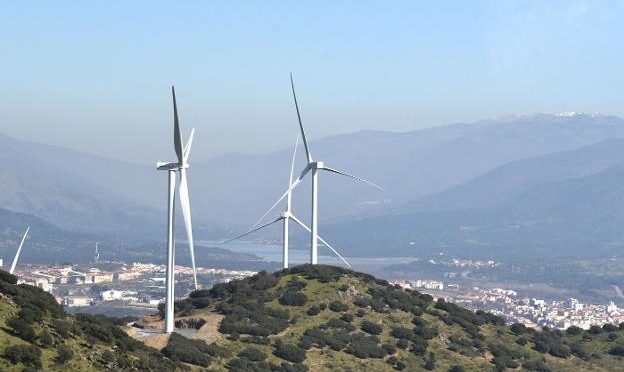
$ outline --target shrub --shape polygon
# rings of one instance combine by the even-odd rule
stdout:
[[[521,335],[527,333],[528,330],[527,330],[526,326],[520,323],[513,323],[510,327],[511,332],[512,332],[517,335]]]
[[[609,354],[616,356],[624,357],[624,346],[615,346],[609,350]]]
[[[172,333],[166,346],[162,351],[163,354],[171,359],[206,367],[210,364],[211,357],[224,357],[229,355],[228,351],[213,344],[211,346],[200,340],[192,340],[176,333]]]
[[[362,318],[360,317],[364,317],[366,313],[363,309],[358,309],[356,312],[356,316]]]
[[[320,312],[320,308],[316,305],[314,305],[309,308],[308,309],[306,313],[308,314],[306,315],[313,316],[318,315]]]
[[[604,332],[613,332],[618,331],[618,327],[612,324],[608,323],[607,323],[603,325],[602,328]]]
[[[454,365],[456,366],[452,366],[449,370],[449,372],[463,372],[465,371],[463,367],[458,365]]]
[[[583,330],[579,327],[575,326],[571,326],[565,330],[566,334],[570,336],[574,336],[582,334]]]
[[[339,301],[332,301],[329,306],[330,310],[336,312],[340,312],[347,311],[349,306]]]
[[[42,346],[47,348],[48,347],[53,345],[54,343],[54,339],[48,330],[44,330],[40,336],[39,337],[39,341],[41,345]]]
[[[59,364],[64,364],[66,363],[73,358],[74,354],[74,353],[71,348],[68,347],[64,345],[60,345],[57,349],[57,357],[55,358],[55,362]]]
[[[266,354],[260,350],[256,348],[245,348],[237,355],[240,357],[245,358],[251,361],[262,361],[266,359]]]
[[[379,324],[374,323],[370,321],[364,320],[360,326],[361,330],[365,332],[370,334],[377,335],[381,334],[381,333],[383,329]]]
[[[304,306],[307,302],[307,297],[304,293],[298,292],[294,292],[288,291],[283,294],[279,299],[279,303],[283,305],[290,306]]]
[[[397,345],[396,345],[398,348],[405,349],[409,346],[409,341],[407,340],[408,339],[402,338],[397,341]]]
[[[17,282],[18,278],[14,275],[13,275],[6,271],[2,270],[0,270],[0,281],[6,282],[6,283],[14,285],[18,283]]]
[[[428,356],[426,359],[425,363],[424,368],[428,370],[434,370],[436,365],[435,356],[434,352],[429,352]]]
[[[275,345],[274,355],[281,358],[294,363],[300,363],[304,361],[306,354],[304,350],[293,344],[284,343],[280,340],[278,340]]]
[[[358,307],[362,308],[366,308],[370,306],[370,302],[367,298],[361,297],[359,297],[354,300],[354,304]]]
[[[350,323],[352,322],[354,318],[352,314],[345,313],[339,318],[342,320],[346,322]]]
[[[17,335],[19,337],[27,341],[32,342],[36,339],[36,334],[30,324],[23,320],[19,318],[12,318],[7,321],[7,325],[13,329]]]
[[[12,362],[13,364],[22,363],[27,366],[31,366],[40,369],[41,367],[41,350],[37,346],[31,345],[15,345],[6,347],[4,354],[6,358]]]
[[[382,347],[386,352],[389,355],[395,354],[397,350],[397,347],[394,345],[386,343],[382,344]]]
[[[350,354],[354,355],[356,357],[361,359],[374,358],[382,358],[386,355],[386,351],[378,345],[378,339],[374,336],[369,336],[362,334],[357,334],[353,336],[353,337],[351,342],[345,351]]]
[[[588,331],[591,334],[598,335],[603,333],[603,329],[599,326],[595,325],[592,325]]]

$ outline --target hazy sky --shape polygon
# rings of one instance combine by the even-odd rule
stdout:
[[[518,113],[578,111],[624,115],[624,2],[618,1],[489,1],[219,1],[156,2],[152,1],[51,2],[15,1],[0,4],[0,132],[16,137],[64,146],[133,162],[149,163],[159,159],[172,160],[170,84],[176,84],[183,129],[198,128],[192,159],[196,161],[226,152],[263,152],[292,145],[296,135],[296,121],[288,84],[288,72],[294,71],[303,116],[311,138],[366,129],[409,130],[460,121],[469,121]]]

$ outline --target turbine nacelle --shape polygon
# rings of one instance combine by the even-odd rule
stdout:
[[[309,167],[313,169],[320,170],[325,168],[324,163],[325,162],[319,161],[315,161],[311,163],[310,162]]]
[[[179,164],[177,163],[171,163],[159,161],[159,162],[156,163],[157,170],[177,170],[181,168]]]

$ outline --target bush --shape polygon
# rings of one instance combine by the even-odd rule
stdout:
[[[352,322],[354,318],[352,314],[345,313],[339,318],[342,320],[346,322],[350,323]]]
[[[304,350],[293,344],[284,343],[280,340],[278,340],[275,345],[274,355],[281,358],[294,363],[300,363],[304,361],[306,356],[305,350]]]
[[[13,363],[13,364],[22,363],[27,366],[31,366],[40,369],[41,367],[41,350],[37,346],[31,345],[15,345],[6,347],[5,352],[5,357]]]
[[[334,301],[330,303],[329,307],[331,311],[337,312],[341,312],[349,310],[348,305],[347,305],[339,301]]]
[[[618,331],[618,327],[612,324],[607,323],[602,326],[603,331],[608,333],[609,332],[613,332]]]
[[[511,332],[512,332],[517,335],[521,335],[527,333],[528,331],[525,325],[524,325],[520,323],[513,323],[510,327]]]
[[[73,358],[74,354],[74,353],[71,348],[68,347],[64,345],[60,345],[57,349],[57,357],[55,358],[55,362],[59,364],[64,364],[66,363]]]
[[[609,350],[609,354],[612,355],[617,356],[624,357],[624,346],[615,346]]]
[[[354,355],[356,357],[361,359],[374,358],[382,358],[386,355],[386,351],[378,345],[378,340],[376,336],[370,336],[362,334],[355,334],[352,339],[351,342],[345,351],[350,354]]]
[[[209,345],[200,340],[192,340],[176,333],[172,333],[166,346],[162,351],[163,354],[171,359],[206,367],[211,363],[211,357],[224,357],[229,355],[229,352],[225,349],[213,344]]]
[[[465,371],[463,367],[458,365],[454,365],[456,366],[452,366],[449,370],[449,372],[463,372]]]
[[[13,329],[17,335],[17,336],[26,341],[33,342],[36,338],[36,334],[30,324],[23,320],[19,318],[12,318],[7,321],[7,325]]]
[[[435,368],[436,363],[435,360],[435,356],[434,352],[429,352],[428,356],[426,359],[425,363],[424,368],[428,370],[435,370],[436,366]]]
[[[385,350],[388,355],[392,355],[396,353],[397,349],[397,347],[391,344],[385,343],[383,345],[382,343],[382,348]]]
[[[588,331],[591,334],[596,335],[601,334],[603,333],[603,329],[599,326],[595,325],[592,325]]]
[[[39,343],[40,341],[41,346],[46,347],[46,348],[52,346],[54,343],[54,339],[48,330],[44,330],[39,338]]]
[[[13,275],[6,271],[2,270],[0,270],[0,281],[6,282],[6,283],[14,285],[18,283],[17,282],[18,278],[14,275]]]
[[[381,333],[383,329],[379,324],[374,323],[370,321],[364,320],[361,324],[360,328],[363,331],[370,334],[377,335],[381,334]]]
[[[260,350],[255,348],[245,348],[237,355],[240,357],[248,359],[248,360],[257,362],[258,361],[262,361],[266,359],[266,354]]]
[[[583,330],[579,327],[575,326],[571,326],[565,330],[566,334],[570,336],[574,336],[582,334]]]
[[[317,305],[313,305],[306,311],[307,315],[312,316],[318,315],[320,313],[320,309]]]
[[[358,307],[362,308],[366,308],[370,306],[370,302],[367,298],[361,297],[359,297],[354,300],[354,304]]]
[[[396,345],[398,348],[405,349],[409,346],[409,341],[406,339],[402,338],[398,340]]]
[[[304,306],[307,302],[307,297],[304,293],[298,292],[294,292],[288,291],[283,294],[279,299],[279,303],[283,305],[290,306]]]

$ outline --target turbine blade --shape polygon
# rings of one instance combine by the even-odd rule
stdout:
[[[190,253],[193,273],[194,285],[196,290],[198,289],[195,260],[194,247],[194,242],[192,228],[192,224],[188,186],[186,170],[185,168],[180,168],[180,202],[186,230]]]
[[[184,163],[183,162],[182,137],[179,123],[177,105],[176,100],[175,89],[172,85],[172,92],[174,111],[174,147],[176,155],[180,164]]]
[[[289,186],[292,184],[293,180],[294,170],[297,150],[300,138],[300,136],[298,133],[297,137],[293,152],[293,156],[292,158],[290,175],[289,180]],[[291,211],[292,197],[292,189],[291,191],[288,195],[287,202],[287,211]]]
[[[250,229],[254,228],[260,224],[263,219],[285,198],[289,195],[294,188],[300,183],[304,176],[308,173],[311,168],[308,165],[301,174],[296,180],[292,182],[290,186],[270,208],[258,219]]]
[[[320,236],[317,235],[317,238],[325,245],[344,262],[348,267],[352,267],[350,263],[342,256],[328,243]],[[291,218],[299,225],[307,231],[311,233],[311,229],[301,221],[295,216],[291,214],[290,218]]]
[[[285,218],[280,216],[276,219],[266,224],[260,226],[254,229],[248,231],[231,239],[227,240],[221,244],[226,244],[239,239],[250,234],[267,227]]]
[[[28,234],[30,227],[28,226],[22,238],[19,246],[11,266],[9,272],[12,275],[14,271],[20,255],[22,247]]]
[[[323,167],[321,169],[348,177],[352,178],[365,183],[369,185],[382,191],[386,191],[383,188],[372,182],[353,175],[328,167]]]
[[[184,163],[187,163],[188,161],[189,156],[193,141],[195,132],[195,128],[194,127],[191,131],[189,138],[186,145],[183,150],[183,157]]]
[[[299,124],[302,138],[303,138],[304,145],[306,152],[308,163],[312,163],[312,157],[309,148],[301,118],[300,112],[296,95],[295,90],[293,76],[291,71],[290,76],[291,86],[295,105]]]

